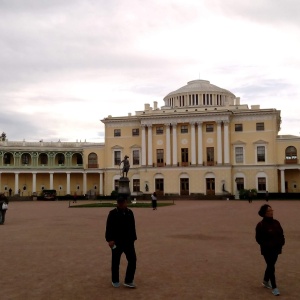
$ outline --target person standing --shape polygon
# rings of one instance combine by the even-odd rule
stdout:
[[[107,219],[106,226],[105,238],[112,252],[111,269],[112,284],[115,288],[120,286],[119,275],[119,269],[121,256],[124,252],[127,260],[127,266],[124,284],[124,286],[131,288],[135,288],[134,278],[136,269],[136,261],[137,261],[134,243],[137,239],[134,214],[131,209],[128,208],[126,199],[124,197],[120,197],[117,201],[117,207],[109,212]]]
[[[285,239],[283,230],[279,221],[273,219],[273,210],[270,205],[264,204],[260,209],[258,213],[263,219],[257,224],[256,229],[256,235],[255,237],[257,242],[260,246],[261,252],[265,260],[267,266],[265,271],[262,285],[267,288],[272,289],[273,295],[277,296],[281,295],[277,287],[275,275],[275,265],[278,258],[278,255],[282,253],[282,248],[285,243]]]
[[[151,196],[152,202],[152,206],[153,210],[157,210],[157,195],[155,191]]]
[[[9,202],[7,198],[4,194],[1,194],[0,197],[0,225],[4,225],[5,221],[5,218],[6,212],[8,208],[8,202]]]
[[[248,197],[248,202],[251,203],[252,203],[253,194],[251,190],[249,190]]]
[[[265,197],[266,202],[270,201],[269,200],[269,192],[267,191],[266,190]]]

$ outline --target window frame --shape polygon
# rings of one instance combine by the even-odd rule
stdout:
[[[256,124],[256,131],[264,131],[265,130],[265,126],[264,122],[259,122],[257,123]]]
[[[181,125],[181,133],[184,134],[188,133],[188,125]]]
[[[235,163],[239,164],[244,163],[244,147],[240,146],[235,146],[235,154],[234,152],[235,158]],[[241,153],[238,153],[238,149],[239,151],[241,148]]]
[[[132,136],[139,136],[139,128],[135,128],[133,129],[132,130]]]
[[[214,132],[214,124],[210,123],[208,124],[206,124],[206,132]]]
[[[156,126],[156,135],[159,135],[164,134],[164,127],[162,126]]]
[[[237,123],[239,124],[235,124],[235,132],[243,132],[243,124],[241,123]]]
[[[266,146],[262,145],[258,145],[256,148],[256,159],[258,163],[261,163],[266,162]],[[263,153],[259,151],[261,150],[263,149]]]
[[[121,135],[121,129],[114,129],[114,137],[120,137]]]

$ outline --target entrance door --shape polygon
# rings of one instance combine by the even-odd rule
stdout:
[[[206,178],[206,194],[209,195],[215,195],[215,179],[213,178]]]
[[[181,178],[180,181],[180,195],[189,195],[189,179],[187,178]]]
[[[158,195],[164,195],[164,179],[162,179],[158,178],[160,179],[155,179],[155,191],[157,194]]]

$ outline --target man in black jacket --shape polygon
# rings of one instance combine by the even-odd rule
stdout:
[[[115,288],[120,286],[119,277],[119,269],[120,261],[122,253],[125,253],[128,262],[127,267],[124,284],[126,287],[135,288],[134,279],[135,272],[136,268],[136,254],[134,244],[135,240],[137,239],[135,225],[135,220],[133,212],[127,207],[127,203],[125,197],[120,197],[117,201],[117,207],[109,212],[106,225],[106,229],[105,238],[112,252],[112,260],[111,264],[112,278],[112,284]]]

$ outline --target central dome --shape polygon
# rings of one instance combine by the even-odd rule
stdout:
[[[235,97],[235,95],[229,91],[212,84],[208,81],[206,80],[202,80],[198,79],[198,80],[189,81],[186,85],[174,91],[169,93],[164,99],[169,98],[167,97],[174,96],[179,94],[192,93],[214,93],[225,94],[232,97]]]

